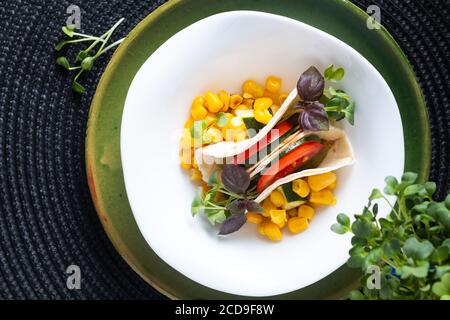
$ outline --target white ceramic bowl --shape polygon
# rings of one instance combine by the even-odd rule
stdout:
[[[385,81],[373,66],[356,51],[336,38],[303,23],[284,17],[259,12],[235,11],[215,15],[197,22],[174,35],[149,57],[134,78],[127,95],[121,129],[121,152],[126,188],[131,207],[140,230],[152,249],[167,263],[186,276],[203,285],[225,292],[249,296],[266,296],[286,293],[314,283],[332,272],[345,263],[350,245],[348,236],[338,236],[329,230],[339,212],[358,213],[365,204],[372,187],[382,187],[385,175],[399,175],[403,172],[404,156],[403,134],[400,116],[394,96]],[[192,99],[208,90],[217,91],[221,89],[238,92],[243,81],[250,78],[263,82],[268,75],[274,74],[282,77],[284,90],[289,91],[294,87],[300,74],[313,64],[321,71],[330,64],[344,67],[347,75],[338,85],[356,100],[355,126],[344,125],[356,153],[356,164],[338,172],[337,205],[319,210],[308,229],[300,235],[292,236],[285,232],[282,242],[272,243],[258,235],[254,224],[245,225],[240,231],[225,238],[217,236],[217,229],[212,228],[202,216],[191,218],[190,205],[195,189],[179,165],[179,139],[184,122],[188,118]],[[381,206],[380,215],[388,214],[387,207]]]

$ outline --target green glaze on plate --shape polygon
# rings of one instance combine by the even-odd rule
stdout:
[[[127,199],[121,166],[119,145],[121,120],[124,103],[128,89],[136,73],[149,56],[163,43],[174,34],[193,23],[212,14],[234,10],[255,10],[281,15],[301,21],[324,31],[342,40],[358,51],[378,69],[392,90],[400,109],[405,139],[405,170],[417,171],[423,182],[428,176],[430,160],[430,136],[428,119],[422,94],[408,61],[394,40],[384,28],[371,30],[366,27],[367,14],[348,1],[338,0],[319,1],[315,0],[213,0],[170,0],[147,17],[132,31],[114,54],[101,79],[92,103],[88,125],[86,145],[86,162],[89,185],[94,203],[100,219],[109,237],[117,250],[132,268],[151,285],[170,298],[183,299],[222,299],[247,298],[225,293],[205,287],[189,279],[162,261],[148,245],[142,236],[134,219]],[[331,299],[344,297],[357,283],[358,273],[343,266],[333,273],[313,285],[285,294],[266,298],[299,299]]]

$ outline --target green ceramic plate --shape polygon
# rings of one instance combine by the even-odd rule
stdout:
[[[253,10],[267,12],[289,17],[316,27],[342,40],[357,50],[378,69],[392,90],[400,109],[405,141],[405,170],[419,171],[421,181],[428,177],[430,158],[430,138],[427,113],[422,95],[410,65],[401,50],[384,28],[372,30],[366,27],[367,15],[357,7],[347,1],[339,0],[318,1],[314,0],[242,0],[171,0],[144,19],[129,35],[113,56],[100,81],[92,105],[89,119],[86,146],[86,161],[88,180],[94,203],[101,221],[109,237],[120,254],[139,275],[159,291],[171,298],[188,299],[221,299],[244,298],[208,288],[189,279],[162,261],[148,245],[142,236],[135,221],[128,202],[124,185],[119,146],[121,118],[127,91],[136,73],[149,56],[163,43],[178,31],[199,20],[216,13],[233,10]],[[296,291],[268,298],[298,299],[343,298],[356,284],[358,274],[343,266],[330,275],[314,284]]]

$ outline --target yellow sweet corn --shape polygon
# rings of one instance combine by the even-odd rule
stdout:
[[[229,108],[230,104],[230,95],[227,91],[223,90],[222,89],[219,93],[219,96],[222,102],[223,102],[223,106],[221,110],[223,112],[227,112]]]
[[[228,127],[232,129],[239,129],[246,130],[246,128],[245,124],[242,119],[242,118],[238,116],[234,116],[229,122],[229,126]]]
[[[318,191],[316,192],[312,191],[310,195],[309,201],[314,204],[319,205],[333,205],[336,203],[336,199],[335,199],[333,194],[332,191],[326,189],[324,190]]]
[[[190,171],[190,179],[193,181],[200,181],[202,180],[202,176],[200,171],[199,170],[195,168],[191,168]]]
[[[285,93],[281,93],[278,97],[278,101],[280,105],[282,105],[288,96],[290,94],[283,92]]]
[[[236,142],[242,141],[246,139],[247,139],[247,130],[240,129],[236,129],[238,130],[235,130],[233,136],[233,140]]]
[[[223,105],[223,103],[219,96],[219,95],[216,94],[210,91],[209,91],[205,94],[205,98],[208,110],[211,112],[217,113],[218,112],[222,109]]]
[[[252,94],[244,92],[243,95],[244,100],[247,99],[252,99],[254,98]]]
[[[240,110],[247,110],[251,109],[247,106],[243,104],[242,104],[238,106],[233,110],[233,114],[236,115],[237,115],[237,111]]]
[[[283,229],[286,224],[286,221],[282,221],[282,222],[277,224],[277,225],[281,231],[282,228]]]
[[[277,208],[270,200],[269,198],[266,198],[262,203],[261,205],[264,210],[263,211],[262,215],[266,217],[270,217],[270,211],[272,210],[276,210]]]
[[[335,182],[336,182],[336,174],[333,172],[326,172],[326,173],[310,176],[308,178],[308,183],[310,187],[311,190],[316,192],[324,189]]]
[[[192,164],[192,151],[189,147],[189,149],[182,149],[181,151],[180,160],[180,164],[183,169],[190,169]]]
[[[291,209],[287,211],[287,215],[290,217],[294,217],[297,216],[298,212],[297,208],[292,208],[294,209]]]
[[[234,141],[234,136],[235,130],[228,127],[225,127],[221,129],[223,137],[225,141]]]
[[[272,115],[270,113],[267,109],[255,109],[254,114],[255,120],[256,120],[261,123],[266,124],[272,119]]]
[[[211,143],[215,143],[223,141],[223,135],[221,130],[215,127],[211,127],[206,130],[206,131],[211,137]]]
[[[230,105],[229,105],[231,109],[234,109],[242,103],[243,99],[243,97],[239,95],[235,94],[232,94],[230,98]]]
[[[201,104],[197,104],[192,107],[191,114],[193,120],[201,120],[205,118],[207,116],[208,112],[206,108],[202,105]]]
[[[185,128],[189,129],[194,123],[194,121],[192,117],[191,117],[185,122],[184,127]]]
[[[315,209],[308,205],[302,205],[298,207],[298,217],[302,217],[308,219],[309,222],[314,216],[315,211],[313,210]]]
[[[253,105],[255,100],[251,98],[245,98],[242,102],[241,106],[242,105],[243,105],[249,108],[253,108]]]
[[[258,223],[257,229],[258,233],[259,233],[264,236],[265,236],[265,230],[264,232],[265,223],[268,222],[263,220],[259,225]]]
[[[308,183],[302,179],[298,179],[294,181],[293,182],[292,187],[293,191],[299,195],[300,197],[304,198],[308,196],[310,192],[310,189]]]
[[[293,233],[293,234],[297,234],[303,231],[307,228],[308,228],[309,224],[307,219],[303,217],[293,217],[288,220],[288,227],[289,231]]]
[[[261,109],[262,110],[266,110],[271,107],[273,103],[272,99],[265,97],[261,98],[259,98],[255,100],[253,106],[255,110]]]
[[[266,85],[266,90],[267,90],[272,93],[276,93],[279,92],[280,89],[282,84],[282,80],[279,78],[275,76],[269,76],[266,80],[265,87]]]
[[[259,84],[255,81],[251,80],[248,80],[244,82],[242,86],[242,90],[244,94],[247,93],[251,95],[252,95],[253,98],[257,98],[262,97],[264,92],[264,88]]]
[[[209,126],[215,122],[216,120],[216,114],[212,113],[213,112],[208,112],[206,117],[205,118],[206,125]]]
[[[337,184],[337,179],[336,181],[328,186],[327,185],[327,189],[332,190],[334,190],[336,188]]]
[[[270,221],[266,221],[268,222],[264,222],[264,234],[272,241],[281,241],[282,239],[282,234],[278,225]]]
[[[196,105],[203,105],[204,107],[205,103],[205,98],[202,96],[198,96],[196,97],[195,97],[193,101],[191,106],[194,107]]]
[[[270,211],[270,215],[271,221],[277,225],[287,221],[286,215],[286,211],[284,210],[273,209],[271,210]]]
[[[274,190],[270,195],[270,199],[273,204],[277,207],[281,207],[286,203],[286,199],[284,197],[282,193],[277,190]]]
[[[185,128],[183,131],[180,144],[182,149],[189,149],[194,146],[194,140],[192,137],[189,129]]]
[[[251,223],[258,224],[260,224],[263,220],[263,216],[261,214],[248,212],[247,214],[246,212],[247,221]]]

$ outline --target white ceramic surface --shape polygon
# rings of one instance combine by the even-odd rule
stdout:
[[[150,56],[134,78],[127,95],[121,129],[121,152],[126,188],[132,210],[143,236],[155,252],[172,267],[200,284],[229,293],[251,296],[267,296],[289,292],[314,283],[332,272],[345,263],[350,245],[348,236],[339,236],[331,232],[330,228],[339,212],[358,213],[365,204],[372,187],[382,187],[385,175],[399,175],[403,172],[404,150],[402,125],[396,101],[385,81],[372,65],[353,49],[339,40],[315,28],[291,19],[270,14],[246,11],[235,11],[215,15],[202,20],[177,33]],[[269,242],[258,235],[255,225],[249,224],[238,232],[227,237],[217,237],[216,232],[202,216],[191,218],[190,205],[195,189],[179,165],[178,152],[181,129],[189,114],[192,98],[208,90],[217,91],[221,89],[238,92],[243,81],[250,78],[263,82],[268,75],[274,74],[284,78],[284,91],[291,91],[301,73],[313,64],[321,71],[331,63],[345,68],[346,76],[337,86],[348,92],[356,101],[355,126],[343,125],[355,150],[356,164],[338,171],[337,205],[319,210],[309,228],[300,235],[292,236],[285,232],[283,240],[278,243]],[[380,214],[385,215],[388,211],[385,206],[380,206]]]

